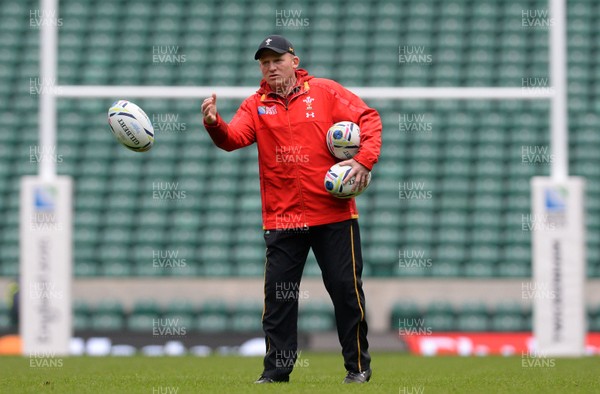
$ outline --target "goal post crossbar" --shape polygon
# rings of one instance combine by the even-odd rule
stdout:
[[[188,99],[197,99],[209,97],[214,93],[223,98],[236,98],[243,99],[255,93],[257,89],[253,87],[213,86],[137,86],[63,85],[56,88],[56,95],[60,97],[83,98],[130,98],[134,97],[145,98]],[[530,88],[510,87],[348,87],[349,90],[364,99],[519,99],[523,100],[550,99],[554,97],[554,89],[545,88],[536,91]]]

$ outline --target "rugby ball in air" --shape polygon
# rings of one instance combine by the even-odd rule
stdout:
[[[353,157],[358,152],[360,144],[360,129],[358,125],[352,122],[346,121],[336,123],[330,127],[327,133],[326,140],[327,146],[331,154],[337,158],[345,160]]]
[[[118,100],[112,104],[108,112],[108,122],[113,134],[120,143],[130,150],[138,152],[145,152],[152,148],[154,141],[154,131],[151,121],[143,110],[135,104],[126,100]]]
[[[371,177],[371,173],[370,171],[367,180],[367,185],[361,190],[357,189],[353,193],[352,189],[355,182],[355,177],[352,177],[345,185],[344,182],[352,169],[350,166],[342,166],[338,164],[334,164],[327,172],[324,179],[324,187],[331,195],[337,198],[350,198],[358,196],[367,188],[370,183]]]

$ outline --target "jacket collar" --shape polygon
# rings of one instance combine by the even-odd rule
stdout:
[[[308,81],[314,77],[308,74],[306,70],[298,68],[295,73],[296,75],[296,84],[290,92],[290,96],[296,95],[300,92],[304,91],[308,91],[310,88]],[[263,79],[260,84],[260,89],[256,92],[261,95],[261,101],[267,100],[267,97],[271,98],[275,98],[282,97],[272,90],[268,83]]]

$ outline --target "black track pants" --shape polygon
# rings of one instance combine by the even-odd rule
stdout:
[[[299,288],[303,270],[308,253],[311,246],[321,269],[325,286],[333,302],[338,333],[346,370],[356,372],[363,371],[370,368],[367,335],[368,328],[365,318],[365,300],[362,288],[362,260],[359,227],[356,219],[341,222],[295,230],[275,230],[265,231],[266,253],[263,323],[267,350],[264,360],[264,376],[275,378],[290,375],[297,358],[297,329]]]

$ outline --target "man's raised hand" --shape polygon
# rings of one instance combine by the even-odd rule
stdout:
[[[211,97],[207,98],[203,101],[201,109],[203,114],[204,121],[208,124],[214,124],[217,120],[216,94],[214,92]]]

